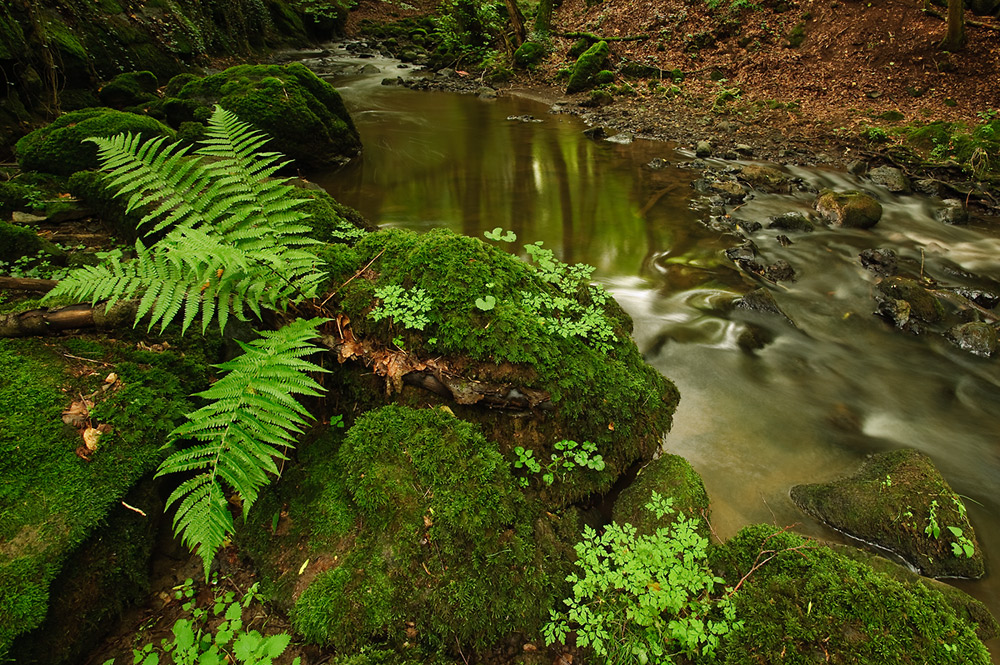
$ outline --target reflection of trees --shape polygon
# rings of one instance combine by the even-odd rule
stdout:
[[[562,248],[562,260],[568,263],[575,263],[575,242],[573,204],[569,169],[560,144],[560,135],[549,130],[546,134],[546,145],[550,167],[546,172],[551,171],[558,191]],[[577,182],[577,191],[582,183]],[[578,169],[575,175],[579,175]]]

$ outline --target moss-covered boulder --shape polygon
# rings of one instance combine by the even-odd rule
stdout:
[[[882,212],[882,207],[880,203],[868,194],[852,190],[839,192],[824,190],[817,198],[814,204],[815,209],[826,219],[836,226],[865,229],[875,226],[881,218]]]
[[[35,191],[23,185],[7,182],[0,182],[0,221],[10,221],[12,214],[15,210],[24,210],[29,207],[29,203]]]
[[[739,179],[749,184],[753,189],[770,193],[790,194],[791,190],[791,181],[789,177],[777,169],[769,166],[758,164],[747,164],[742,167],[737,175]]]
[[[604,68],[610,54],[610,50],[606,41],[600,41],[590,47],[580,55],[572,69],[566,90],[567,94],[571,94],[587,90],[595,85],[597,76]]]
[[[31,257],[41,253],[52,259],[65,262],[66,252],[60,249],[51,242],[39,236],[29,228],[0,221],[0,262],[10,264],[22,257],[27,256]]]
[[[178,343],[178,349],[155,353],[135,350],[135,338],[119,346],[81,339],[42,343],[32,340],[0,340],[0,506],[0,654],[20,663],[77,663],[110,626],[125,605],[141,596],[148,581],[149,561],[161,499],[152,487],[144,484],[165,454],[161,449],[167,434],[192,407],[186,396],[207,383],[209,358],[205,357],[219,346],[199,337]],[[81,433],[88,426],[101,431],[95,451],[86,448]],[[146,519],[120,505],[122,499],[147,513]],[[93,360],[99,364],[68,359],[73,356]]]
[[[293,159],[304,168],[325,168],[341,164],[361,151],[360,138],[338,92],[301,63],[286,65],[240,65],[207,77],[188,81],[177,94],[177,99],[195,102],[206,110],[216,103],[272,137],[271,147]],[[195,106],[191,120],[201,120],[208,116]]]
[[[815,229],[814,225],[804,214],[797,212],[789,212],[781,215],[770,217],[770,221],[768,228],[784,231],[811,232]]]
[[[620,524],[631,524],[636,527],[638,534],[653,534],[656,530],[672,523],[680,513],[700,519],[704,537],[708,535],[708,523],[709,501],[702,479],[686,459],[677,455],[665,453],[642,468],[633,482],[621,492],[615,502],[612,513],[614,521]],[[672,499],[675,512],[657,519],[654,512],[646,509],[653,492]]]
[[[160,136],[173,136],[173,130],[151,117],[104,108],[90,108],[64,114],[49,125],[25,136],[15,145],[15,155],[19,165],[22,169],[68,176],[78,171],[96,168],[98,164],[96,145],[85,140],[92,137],[107,137],[127,132],[149,138]]]
[[[514,64],[519,67],[526,68],[536,65],[546,56],[546,49],[544,45],[540,43],[532,41],[526,41],[514,52]]]
[[[895,552],[930,577],[981,577],[984,573],[984,558],[961,498],[955,494],[927,455],[912,449],[903,449],[877,455],[868,460],[854,476],[826,484],[797,485],[791,489],[791,498],[801,509],[835,528],[864,541]]]
[[[121,73],[99,89],[99,99],[103,106],[121,109],[138,105],[157,99],[158,82],[156,77],[151,71],[140,71]]]
[[[521,471],[527,483],[554,507],[606,489],[635,462],[652,457],[669,425],[679,396],[674,385],[645,363],[630,336],[632,319],[602,290],[587,284],[585,267],[563,265],[538,245],[529,245],[539,260],[532,265],[497,247],[441,229],[420,235],[402,230],[382,230],[364,237],[356,246],[356,272],[368,266],[363,279],[353,279],[340,290],[335,301],[350,319],[351,333],[337,349],[344,362],[340,383],[368,409],[391,399],[414,404],[445,403],[461,417],[479,423],[507,456],[519,445],[550,466],[555,444],[565,440],[593,443],[604,467],[559,466],[551,484],[544,482],[544,472]],[[374,361],[376,373],[366,368]]]
[[[491,646],[512,632],[536,633],[552,604],[552,595],[565,573],[550,537],[535,525],[545,519],[537,505],[526,501],[496,444],[487,440],[477,427],[440,408],[424,409],[389,406],[362,415],[341,441],[330,437],[313,444],[318,449],[304,452],[304,464],[276,491],[292,498],[284,520],[272,521],[271,510],[281,510],[281,498],[265,498],[250,516],[250,549],[263,561],[270,590],[284,603],[292,602],[292,625],[308,639],[348,653],[375,639],[402,649],[403,645],[459,645],[474,652]],[[306,569],[299,569],[307,557],[310,561]]]
[[[888,309],[882,305],[888,303],[888,308],[889,313],[905,312],[905,319],[901,314],[893,316],[896,324],[900,327],[904,327],[912,317],[926,323],[936,323],[942,321],[945,316],[945,311],[943,306],[936,296],[916,280],[899,276],[891,276],[882,280],[877,287],[876,298],[880,303],[880,313]],[[905,307],[900,309],[896,304],[899,300],[906,303]]]
[[[730,665],[748,665],[760,663],[934,663],[938,665],[988,665],[991,661],[989,652],[976,635],[976,626],[953,608],[941,593],[918,582],[907,582],[876,572],[869,566],[790,533],[768,526],[748,526],[724,545],[713,549],[710,556],[713,565],[730,586],[743,582],[733,597],[737,619],[743,621],[743,628],[729,635],[723,646],[724,656],[718,660]]]

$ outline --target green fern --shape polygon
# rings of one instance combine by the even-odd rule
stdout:
[[[188,416],[189,421],[172,431],[171,441],[194,439],[195,444],[171,454],[160,466],[157,475],[198,472],[172,492],[166,506],[178,504],[173,530],[202,558],[207,576],[214,556],[234,529],[224,484],[242,497],[244,518],[264,485],[269,482],[268,474],[279,475],[276,460],[286,459],[282,451],[293,446],[309,413],[292,395],[318,396],[323,388],[307,373],[325,371],[303,357],[318,351],[311,343],[324,319],[300,319],[276,331],[261,332],[261,339],[241,345],[245,354],[217,366],[228,374],[197,396],[214,401]]]
[[[182,314],[182,333],[200,316],[203,332],[214,318],[222,330],[231,314],[245,321],[250,312],[259,318],[262,309],[283,309],[289,304],[314,295],[322,274],[318,257],[307,248],[317,242],[306,235],[310,228],[300,223],[308,216],[294,209],[303,201],[291,194],[295,188],[270,176],[285,163],[277,152],[258,152],[268,139],[218,106],[208,124],[206,144],[192,156],[185,147],[166,143],[163,137],[140,143],[140,137],[127,134],[90,140],[97,144],[109,187],[128,199],[128,209],[149,209],[139,225],[152,227],[148,234],[165,234],[149,248],[137,240],[135,260],[125,263],[116,260],[71,272],[46,298],[64,295],[94,303],[104,300],[109,308],[121,299],[140,298],[138,321],[148,316],[148,328],[159,323],[161,331]]]

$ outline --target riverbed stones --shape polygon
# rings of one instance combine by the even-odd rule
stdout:
[[[910,194],[912,191],[909,179],[903,173],[900,169],[888,166],[882,166],[870,170],[867,177],[875,184],[884,187],[890,192],[900,194]]]
[[[836,192],[829,190],[823,190],[815,201],[814,206],[820,215],[836,226],[847,228],[867,229],[876,225],[882,217],[882,205],[871,196],[862,192],[852,190]]]
[[[789,324],[794,325],[790,318],[787,316],[777,303],[773,295],[768,289],[762,287],[749,292],[735,301],[733,309],[779,317]]]
[[[883,280],[878,285],[875,296],[880,302],[880,314],[882,303],[892,302],[896,304],[900,301],[907,303],[907,315],[903,316],[902,311],[892,317],[898,327],[905,327],[911,317],[926,323],[937,323],[944,319],[945,311],[943,306],[936,296],[914,279],[898,276],[892,276]]]
[[[970,322],[950,328],[947,337],[960,348],[976,355],[984,357],[992,356],[996,352],[997,346],[997,330],[992,326],[984,322]]]
[[[858,256],[863,267],[878,276],[883,277],[892,276],[896,274],[898,269],[898,259],[895,251],[888,248],[873,248],[863,250]]]
[[[770,193],[787,194],[791,193],[791,181],[787,176],[777,169],[768,166],[757,164],[749,164],[742,167],[737,176],[746,182],[754,189]]]
[[[942,207],[935,211],[934,215],[937,220],[950,225],[963,225],[968,223],[970,218],[968,211],[962,201],[957,199],[946,199],[942,201]]]
[[[794,503],[807,513],[829,525],[860,540],[893,551],[931,578],[956,577],[979,578],[984,574],[984,558],[961,498],[954,492],[926,454],[913,449],[901,449],[873,456],[851,477],[824,484],[795,485],[789,493]]]
[[[778,216],[771,217],[767,228],[785,231],[812,232],[816,228],[811,221],[804,214],[797,212],[789,212]]]
[[[713,147],[711,142],[707,140],[699,140],[695,146],[695,155],[699,158],[707,158],[711,156],[713,152]]]

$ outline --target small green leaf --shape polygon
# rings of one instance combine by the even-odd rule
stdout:
[[[476,298],[475,304],[477,308],[483,311],[489,311],[495,308],[496,301],[495,297],[491,295],[488,295],[484,298]]]

